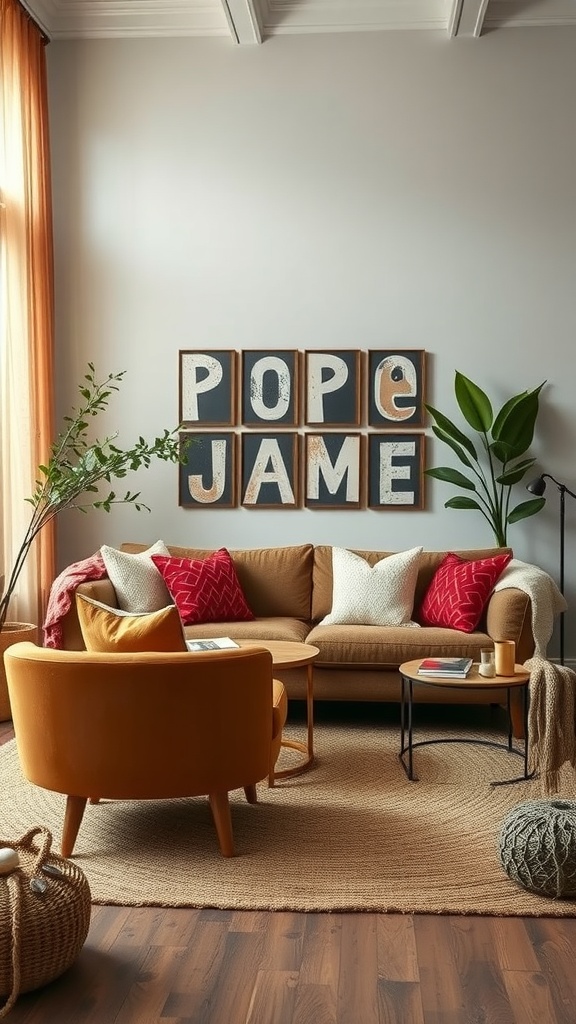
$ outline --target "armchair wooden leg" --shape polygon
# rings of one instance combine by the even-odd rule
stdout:
[[[257,792],[256,785],[254,784],[243,788],[244,790],[246,799],[249,803],[253,804],[257,803]]]
[[[87,801],[87,797],[68,795],[66,804],[61,847],[62,856],[66,858],[72,856],[74,846],[78,833]]]
[[[230,857],[234,856],[231,815],[229,803],[229,796],[227,791],[222,792],[209,793],[209,800],[216,830],[222,855],[226,857]]]

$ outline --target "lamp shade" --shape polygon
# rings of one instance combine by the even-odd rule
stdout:
[[[542,496],[546,489],[546,482],[543,476],[539,476],[531,481],[526,485],[526,489],[530,492],[538,496]]]

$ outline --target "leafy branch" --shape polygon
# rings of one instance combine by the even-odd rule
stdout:
[[[33,494],[26,499],[33,509],[30,520],[0,601],[0,631],[6,620],[9,604],[28,554],[39,532],[65,509],[75,509],[85,514],[91,509],[99,509],[109,513],[113,505],[130,504],[138,511],[151,511],[140,499],[140,492],[127,491],[119,496],[111,486],[102,494],[102,486],[124,478],[128,473],[149,467],[154,459],[176,463],[183,461],[184,453],[176,431],[165,431],[150,442],[141,437],[129,448],[123,449],[117,443],[117,433],[107,436],[102,440],[89,441],[90,422],[107,408],[111,397],[117,391],[127,371],[109,375],[102,381],[96,380],[94,364],[90,363],[79,389],[82,403],[64,418],[64,427],[51,447],[47,465],[39,465]]]

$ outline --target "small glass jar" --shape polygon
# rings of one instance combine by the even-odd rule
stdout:
[[[491,678],[496,675],[495,652],[493,648],[486,648],[480,650],[479,674],[484,677]]]

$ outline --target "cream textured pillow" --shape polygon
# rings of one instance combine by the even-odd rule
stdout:
[[[125,611],[136,613],[156,611],[173,602],[161,574],[152,561],[151,555],[169,555],[169,551],[163,541],[160,540],[145,551],[135,554],[129,554],[105,545],[100,549],[108,576],[115,589],[119,608]]]
[[[333,577],[332,611],[321,620],[321,625],[350,624],[397,626],[408,624],[415,625],[411,620],[419,564],[422,547],[417,547],[385,557],[372,567],[365,559],[344,548],[334,547],[332,553]]]

